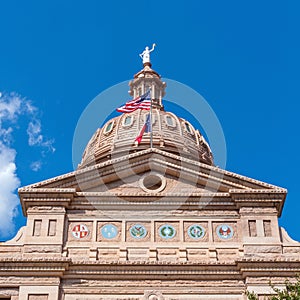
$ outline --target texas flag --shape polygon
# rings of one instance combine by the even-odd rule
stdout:
[[[150,112],[147,116],[145,123],[142,128],[139,134],[136,138],[135,141],[135,145],[137,146],[141,143],[142,139],[144,133],[148,133],[151,132],[152,128],[151,123]]]

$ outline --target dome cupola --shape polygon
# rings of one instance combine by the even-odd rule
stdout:
[[[186,120],[171,112],[165,112],[162,101],[165,94],[166,83],[161,80],[161,76],[151,68],[150,54],[154,49],[155,45],[154,43],[152,49],[146,48],[140,56],[143,60],[143,69],[134,75],[133,79],[129,84],[130,89],[129,94],[135,99],[143,95],[150,89],[152,108],[151,106],[152,133],[145,133],[140,144],[135,146],[135,139],[139,134],[146,121],[149,111],[138,109],[128,113],[124,113],[108,121],[103,127],[98,129],[90,140],[84,152],[81,164],[78,166],[81,168],[95,164],[114,158],[122,156],[138,151],[144,150],[152,147],[211,165],[213,164],[213,157],[209,146],[201,133],[196,129]]]

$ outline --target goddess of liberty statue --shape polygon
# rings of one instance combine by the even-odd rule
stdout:
[[[150,52],[152,52],[154,49],[156,45],[155,42],[152,46],[152,49],[149,50],[149,48],[150,47],[146,46],[144,51],[140,54],[139,55],[142,59],[143,60],[143,64],[148,63],[150,63]]]

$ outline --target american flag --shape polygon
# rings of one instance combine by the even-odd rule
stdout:
[[[149,89],[146,93],[134,99],[127,102],[122,106],[118,108],[117,109],[118,112],[127,113],[132,112],[138,109],[149,110],[151,106],[150,90]]]

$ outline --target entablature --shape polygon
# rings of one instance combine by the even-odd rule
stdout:
[[[50,210],[45,207],[57,207],[61,206],[64,207],[68,207],[71,202],[74,198],[74,193],[75,195],[76,190],[72,188],[65,189],[61,188],[34,188],[28,187],[26,188],[22,188],[18,190],[21,202],[24,215],[27,216],[28,209],[31,207],[35,207],[36,210],[39,205],[41,210],[48,211]]]
[[[63,274],[68,268],[69,264],[71,260],[68,258],[60,257],[62,258],[54,258],[56,257],[46,258],[41,257],[34,259],[36,258],[27,258],[29,259],[21,258],[9,258],[0,258],[0,276],[9,276],[17,274],[22,274],[22,276],[63,276]]]

